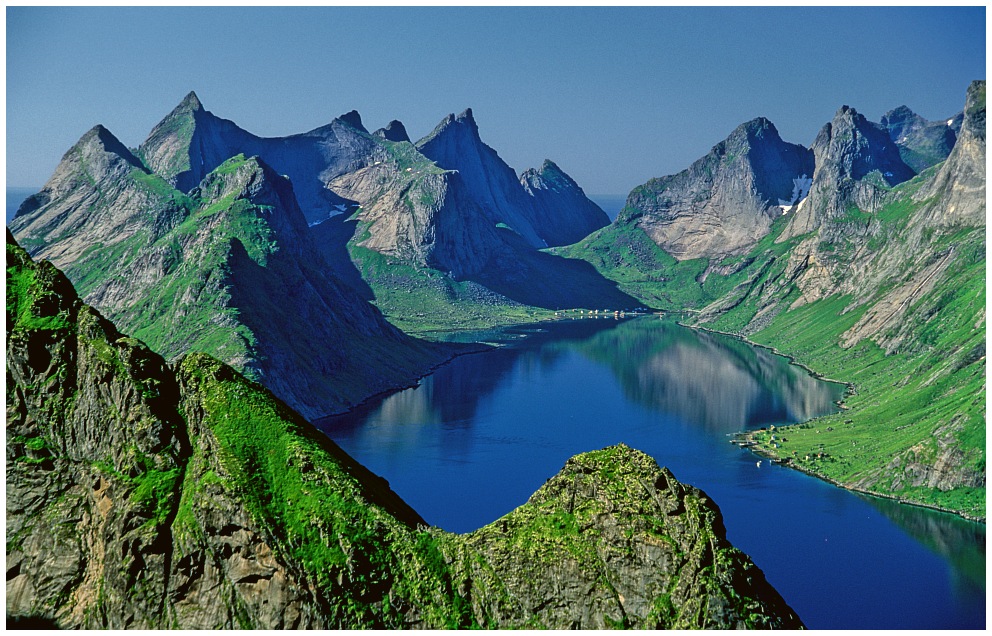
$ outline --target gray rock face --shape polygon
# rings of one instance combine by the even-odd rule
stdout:
[[[575,181],[550,160],[545,160],[540,170],[528,169],[519,178],[525,192],[532,198],[536,228],[549,246],[561,246],[575,243],[593,232],[609,224],[609,218],[601,208],[589,199]]]
[[[458,116],[450,115],[414,149],[402,123],[394,121],[370,135],[354,110],[311,132],[283,138],[259,138],[208,112],[192,93],[154,129],[138,151],[150,168],[187,193],[207,174],[233,155],[259,156],[277,172],[289,176],[304,216],[310,224],[316,224],[356,204],[361,205],[371,236],[360,241],[362,246],[463,277],[481,272],[492,258],[509,249],[495,231],[496,226],[509,228],[534,249],[574,242],[609,221],[566,174],[551,163],[539,173],[528,172],[532,185],[522,187],[515,174],[481,138],[470,108]]]
[[[738,126],[726,139],[686,170],[676,175],[653,179],[632,191],[617,223],[635,223],[668,253],[680,260],[699,258],[717,259],[745,252],[767,233],[774,218],[797,203],[806,189],[804,180],[814,174],[813,154],[804,147],[783,142],[771,122],[762,117]]]
[[[389,141],[398,142],[409,142],[411,141],[403,124],[397,120],[392,120],[383,128],[376,130],[373,134]]]
[[[209,174],[185,196],[126,160],[131,155],[104,132],[90,132],[68,155],[42,193],[48,203],[15,218],[11,230],[30,245],[34,254],[64,268],[88,301],[170,359],[175,359],[189,351],[208,351],[257,379],[310,418],[340,411],[372,394],[408,383],[445,358],[441,349],[406,337],[389,324],[375,308],[333,276],[314,245],[290,183],[257,158],[234,157]]]
[[[471,109],[467,109],[457,116],[449,115],[426,137],[416,143],[418,151],[442,168],[457,172],[452,178],[487,216],[487,220],[493,225],[501,222],[518,234],[531,246],[537,248],[548,247],[547,242],[535,226],[530,201],[512,169],[502,161],[496,152],[481,140]]]
[[[917,173],[945,160],[953,149],[960,126],[960,119],[956,116],[946,120],[931,122],[924,119],[904,105],[886,113],[881,120],[881,125],[887,130],[892,141],[896,143],[902,160]],[[958,121],[957,131],[953,124]]]
[[[96,241],[107,246],[132,237],[139,226],[147,226],[156,232],[173,221],[177,214],[176,208],[159,197],[148,187],[157,180],[148,173],[139,160],[103,126],[96,126],[85,134],[63,157],[55,172],[40,192],[30,197],[24,202],[9,227],[17,235],[29,238],[35,253],[63,267],[81,257]],[[88,238],[74,240],[75,235]]]
[[[936,197],[937,202],[928,219],[930,225],[949,227],[979,225],[984,223],[986,211],[985,192],[986,157],[985,148],[986,123],[985,116],[985,81],[973,81],[968,89],[961,128],[954,148],[934,179],[916,194],[915,199],[919,201]]]
[[[171,370],[163,360],[80,302],[68,280],[49,263],[34,264],[8,233],[7,446],[7,620],[69,628],[210,629],[520,627],[801,627],[801,622],[748,558],[728,543],[718,509],[701,491],[681,485],[647,456],[622,446],[577,456],[521,508],[477,532],[461,536],[432,529],[387,486],[260,387],[207,356],[193,353]]]
[[[433,269],[456,281],[472,280],[485,287],[504,303],[519,302],[547,307],[594,306],[633,307],[632,300],[583,265],[540,254],[535,247],[572,241],[609,221],[605,215],[560,168],[548,161],[540,173],[530,171],[522,183],[492,149],[482,142],[470,109],[458,116],[448,115],[430,135],[415,146],[404,142],[382,141],[364,168],[334,178],[327,186],[362,205],[357,217],[362,225],[354,244],[415,266]]]
[[[816,168],[809,196],[798,208],[779,240],[783,240],[804,234],[820,227],[825,219],[844,215],[849,205],[854,205],[867,212],[874,212],[888,188],[911,178],[916,174],[901,158],[899,149],[881,125],[870,122],[853,108],[844,105],[835,115],[833,120],[821,129],[812,146]]]

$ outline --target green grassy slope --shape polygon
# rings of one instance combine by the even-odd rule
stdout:
[[[802,624],[750,560],[727,542],[718,508],[702,492],[679,483],[645,454],[620,446],[576,456],[525,505],[476,533],[454,535],[430,527],[379,478],[366,470],[269,391],[204,353],[187,354],[173,369],[138,341],[122,335],[93,309],[82,304],[68,280],[49,263],[34,264],[7,233],[7,307],[10,336],[7,343],[8,473],[8,558],[18,594],[8,601],[8,616],[65,628],[256,628],[300,624],[333,628],[688,627],[798,627]]]
[[[916,201],[912,196],[935,174],[936,168],[889,191],[885,205],[873,215],[850,206],[846,215],[830,222],[817,233],[777,243],[788,217],[777,220],[769,234],[746,255],[709,265],[703,261],[674,261],[633,224],[614,224],[559,252],[587,260],[627,292],[660,309],[692,309],[689,322],[744,336],[789,354],[822,375],[853,385],[843,413],[789,429],[770,440],[771,433],[758,437],[767,453],[792,458],[796,465],[842,484],[984,518],[985,512],[985,232],[984,228],[926,226],[924,218],[934,201]],[[894,306],[888,295],[918,283],[931,270],[936,278]],[[894,312],[897,318],[872,330],[862,324]],[[809,282],[814,269],[819,278]]]

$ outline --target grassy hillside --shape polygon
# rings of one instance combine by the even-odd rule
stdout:
[[[780,430],[755,436],[764,452],[789,459],[796,466],[848,486],[985,518],[985,227],[945,227],[927,220],[937,202],[913,197],[935,173],[935,169],[889,191],[884,205],[872,215],[850,205],[846,214],[810,234],[777,243],[788,217],[777,220],[770,234],[744,256],[708,265],[704,260],[677,262],[658,248],[633,224],[611,226],[560,252],[585,259],[624,290],[656,308],[696,310],[688,322],[743,336],[788,354],[820,374],[852,385],[842,413]]]

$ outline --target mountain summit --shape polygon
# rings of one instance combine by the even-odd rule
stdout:
[[[765,118],[756,118],[739,126],[723,141],[681,173],[651,180],[631,192],[617,222],[636,224],[660,247],[679,260],[688,260],[702,257],[716,259],[745,252],[768,232],[773,219],[800,203],[808,187],[808,179],[814,174],[814,157],[812,152],[802,146],[784,142],[773,124]]]
[[[783,240],[803,234],[820,227],[826,218],[835,218],[846,213],[850,204],[870,212],[877,210],[884,194],[888,189],[913,177],[915,173],[902,159],[897,145],[893,142],[885,128],[868,120],[853,108],[844,105],[836,113],[832,121],[822,127],[812,145],[816,168],[808,200],[798,210],[779,240]]]

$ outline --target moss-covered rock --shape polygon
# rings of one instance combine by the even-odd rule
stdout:
[[[267,390],[206,354],[190,354],[173,369],[139,341],[123,336],[94,309],[81,303],[65,277],[48,263],[34,264],[8,234],[7,449],[7,614],[11,622],[72,628],[215,628],[702,627],[799,627],[800,621],[747,558],[727,543],[718,509],[699,491],[682,485],[646,455],[622,446],[576,456],[522,507],[473,534],[455,535],[431,528],[378,477],[369,472]]]

